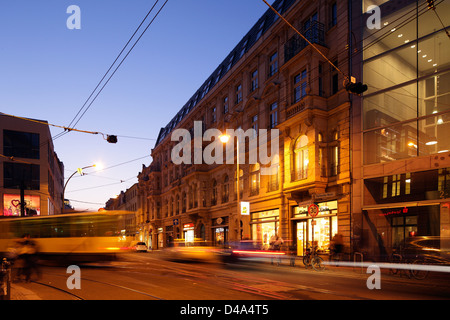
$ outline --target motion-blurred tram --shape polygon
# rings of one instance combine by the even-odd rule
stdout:
[[[116,259],[118,254],[127,252],[131,239],[130,235],[133,225],[130,221],[134,222],[134,213],[126,211],[104,211],[95,212],[71,214],[0,219],[0,256],[12,256],[23,236],[28,234],[37,245],[40,258],[48,260],[54,259],[75,262],[107,261]]]

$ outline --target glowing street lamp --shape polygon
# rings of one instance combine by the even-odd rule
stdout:
[[[82,176],[86,174],[82,172],[84,171],[82,170],[94,167],[98,169],[99,170],[101,169],[101,165],[97,164],[94,164],[94,165],[82,167],[83,168],[77,168],[77,169],[67,180],[64,186],[62,194],[62,201],[61,214],[65,213],[64,212],[64,205],[65,207],[64,198],[65,190],[68,183],[73,176],[77,173],[78,173]]]
[[[241,222],[240,201],[240,192],[239,177],[240,179],[239,172],[239,139],[236,139],[237,141],[236,149],[237,153],[237,159],[236,163],[237,167],[236,172],[236,183],[237,199],[237,203],[238,223],[238,239],[241,240]],[[230,140],[231,136],[227,134],[223,134],[219,136],[219,140],[223,143],[226,144]]]

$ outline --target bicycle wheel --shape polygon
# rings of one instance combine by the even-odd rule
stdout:
[[[323,271],[325,269],[325,265],[323,259],[321,257],[317,256],[316,256],[311,259],[311,261],[312,267],[317,271]]]
[[[306,269],[307,268],[310,266],[311,266],[311,260],[309,255],[305,255],[304,257],[303,255],[303,263]]]
[[[401,263],[402,259],[402,256],[398,254],[392,254],[391,259],[390,257],[390,262],[396,264],[397,264]],[[394,268],[390,268],[390,272],[393,274],[397,274],[399,270],[400,269]]]
[[[412,276],[417,279],[420,280],[421,280],[425,279],[428,275],[429,271],[427,270],[421,269],[420,267],[425,265],[425,261],[422,259],[415,259],[412,263],[411,269],[410,271]],[[415,266],[419,267],[420,268],[415,268]]]

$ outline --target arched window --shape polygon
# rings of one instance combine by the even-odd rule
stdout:
[[[187,208],[187,202],[186,193],[184,190],[182,193],[182,213],[185,213]]]
[[[222,192],[222,203],[225,203],[229,201],[229,179],[228,175],[225,175],[224,180]]]
[[[212,183],[212,190],[211,205],[216,205],[217,203],[217,181],[214,179]]]
[[[307,178],[307,174],[309,161],[308,150],[308,137],[305,135],[301,135],[297,140],[295,144],[294,151],[294,180],[299,180]]]
[[[260,178],[260,167],[259,163],[257,163],[250,166],[250,196],[251,196],[259,194]]]

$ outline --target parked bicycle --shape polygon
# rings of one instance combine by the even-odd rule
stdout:
[[[315,246],[311,251],[310,247],[306,248],[306,252],[303,258],[303,263],[305,266],[305,268],[313,267],[312,268],[317,271],[322,271],[325,269],[325,265],[323,260],[317,253],[317,246]]]
[[[406,259],[402,254],[398,253],[393,253],[390,258],[390,263],[394,264],[398,264],[398,268],[393,267],[389,269],[392,274],[399,274],[400,276],[404,275],[409,278],[413,277],[414,278],[420,280],[425,279],[428,275],[429,271],[422,267],[427,264],[426,260],[420,256],[416,255],[409,259]]]

